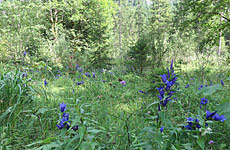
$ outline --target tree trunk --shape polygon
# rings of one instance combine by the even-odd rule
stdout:
[[[218,54],[220,57],[221,53],[222,44],[221,39],[222,35],[222,31],[221,30],[219,34],[220,38],[219,36],[219,43]],[[222,24],[223,18],[223,12],[221,12],[220,25]]]

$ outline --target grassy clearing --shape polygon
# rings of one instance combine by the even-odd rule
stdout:
[[[213,72],[207,73],[205,80],[192,73],[185,73],[179,72],[177,83],[173,88],[176,92],[173,97],[177,98],[177,100],[172,99],[167,105],[167,111],[163,106],[161,112],[156,111],[159,103],[157,86],[163,85],[161,79],[155,72],[151,77],[139,76],[137,73],[127,69],[127,72],[114,70],[108,71],[94,71],[96,77],[90,72],[91,76],[87,77],[84,73],[72,70],[50,71],[44,68],[38,71],[23,70],[26,75],[17,70],[8,77],[6,70],[2,70],[1,75],[1,138],[1,149],[108,149],[179,149],[216,148],[227,149],[229,146],[228,142],[229,134],[228,130],[230,129],[229,122],[230,113],[229,108],[229,78],[225,75],[213,74]],[[209,121],[212,132],[206,131],[207,127],[203,126],[199,130],[189,131],[185,128],[188,117],[198,118],[196,116],[203,116],[205,111],[200,108],[200,100],[203,96],[209,100],[207,109],[211,111],[216,111],[220,114],[224,114],[227,119],[224,123],[221,122]],[[61,130],[56,127],[62,115],[59,106],[63,101],[67,106],[67,111],[71,122],[71,126],[78,125],[77,131],[63,129]],[[161,126],[165,127],[162,133],[159,131]],[[224,86],[221,85],[220,79],[224,79]],[[120,83],[121,80],[126,81],[125,86]],[[23,84],[25,88],[17,90]],[[212,139],[215,144],[208,144]],[[155,121],[159,115],[160,122]],[[85,82],[80,85],[76,84],[82,81]],[[146,94],[139,92],[140,90],[148,93]],[[199,90],[201,83],[204,87]],[[205,136],[199,136],[205,132]],[[45,79],[48,84],[44,85]],[[211,78],[213,85],[210,85]],[[188,83],[190,86],[185,88]]]

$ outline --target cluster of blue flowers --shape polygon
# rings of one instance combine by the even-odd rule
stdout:
[[[61,117],[62,117],[58,125],[55,125],[60,129],[62,129],[66,127],[68,131],[69,127],[70,128],[69,113],[64,112],[67,110],[66,104],[64,104],[64,102],[60,104],[60,109],[62,113],[63,113]],[[76,125],[71,128],[75,131],[78,130],[78,125]]]
[[[208,120],[212,120],[224,122],[225,119],[226,121],[225,115],[220,115],[215,112],[217,111],[215,111],[211,113],[210,111],[206,111],[206,119]]]
[[[175,73],[174,75],[173,64],[173,60],[172,60],[170,68],[170,69],[171,70],[167,69],[168,73],[166,76],[166,74],[160,75],[162,79],[163,83],[164,81],[164,86],[159,88],[157,88],[159,92],[158,98],[159,96],[160,103],[163,107],[167,107],[167,103],[172,100],[171,99],[171,98],[175,92],[176,91],[172,91],[171,88],[176,82],[177,78]],[[160,105],[158,105],[158,111],[160,111]],[[168,96],[165,96],[165,94],[166,92],[167,93],[166,95]]]
[[[225,119],[226,121],[225,115],[220,115],[215,112],[217,111],[212,112],[208,111],[206,111],[206,107],[205,108],[206,114],[205,118],[206,117],[205,121],[210,120],[212,120],[224,122]],[[188,119],[187,117],[187,121],[188,125],[184,127],[189,130],[194,130],[195,128],[199,128],[197,129],[201,128],[200,123],[199,125],[199,120],[194,118],[189,117]],[[206,106],[208,102],[209,102],[208,99],[204,98],[201,98],[200,107],[201,109],[203,104],[203,106]],[[205,123],[205,126],[208,126],[208,123]]]
[[[202,98],[201,97],[200,107],[201,109],[203,104],[204,106],[208,103],[208,99]]]
[[[189,117],[188,119],[187,117],[187,121],[188,125],[184,127],[189,130],[194,130],[192,129],[199,128],[197,129],[201,128],[200,123],[199,125],[199,120],[198,119]]]

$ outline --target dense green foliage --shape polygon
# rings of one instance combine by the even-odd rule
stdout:
[[[230,121],[230,73],[229,69],[230,55],[230,0],[212,1],[208,0],[68,0],[0,0],[0,150],[17,149],[31,149],[36,150],[61,149],[116,149],[146,149],[179,150],[216,149],[225,150],[230,149],[229,139]]]

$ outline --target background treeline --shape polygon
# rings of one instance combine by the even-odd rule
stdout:
[[[77,64],[83,65],[88,68],[109,67],[115,64],[132,65],[137,69],[142,71],[149,66],[154,67],[159,67],[166,61],[171,60],[172,57],[182,64],[190,62],[197,64],[213,59],[218,60],[213,62],[228,62],[229,55],[230,29],[230,4],[229,0],[214,1],[210,0],[202,1],[204,0],[11,0],[2,0],[0,6],[0,59],[2,63],[31,64],[42,61],[52,66],[63,67],[67,65],[70,67]],[[26,50],[27,56],[23,55]]]

